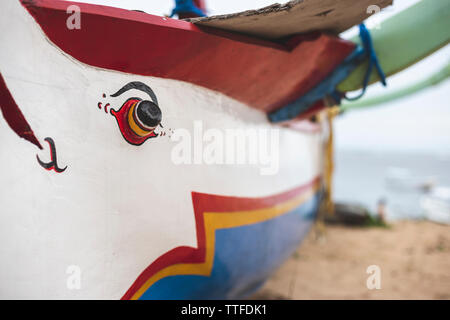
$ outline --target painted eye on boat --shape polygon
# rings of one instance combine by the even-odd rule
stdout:
[[[139,144],[136,140],[148,139],[148,138],[157,136],[154,131],[161,121],[162,115],[160,108],[153,102],[146,100],[143,101],[137,98],[131,98],[123,105],[127,123],[132,132],[131,136],[126,129],[121,127],[122,133],[126,138],[127,141],[132,140],[133,144]],[[118,117],[113,113],[114,116]]]
[[[129,90],[136,89],[144,92],[148,94],[151,100],[145,100],[136,97],[130,98],[123,104],[118,111],[111,109],[110,112],[116,119],[122,135],[128,143],[135,145],[142,145],[147,139],[156,137],[159,135],[154,130],[161,124],[162,118],[162,112],[158,104],[157,98],[153,91],[146,85],[140,82],[133,82],[126,85],[110,97],[117,97]]]

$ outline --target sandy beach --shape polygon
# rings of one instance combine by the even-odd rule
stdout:
[[[360,228],[340,226],[326,226],[324,233],[320,236],[315,227],[292,257],[277,271],[253,298],[258,299],[450,299],[450,226],[424,221],[402,221],[391,224],[388,228],[372,227]],[[381,271],[381,289],[369,290],[365,284],[370,275],[365,272],[369,265],[378,265]]]

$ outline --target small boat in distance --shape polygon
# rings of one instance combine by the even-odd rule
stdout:
[[[417,191],[427,192],[434,188],[437,178],[434,176],[417,176],[412,173],[407,168],[388,167],[385,177],[385,182],[388,187],[397,191],[402,191],[406,192]]]

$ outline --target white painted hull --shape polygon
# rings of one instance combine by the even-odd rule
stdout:
[[[308,183],[321,175],[324,137],[322,131],[308,133],[279,128],[279,172],[275,175],[261,175],[261,165],[175,165],[170,156],[176,142],[170,140],[168,135],[152,139],[138,147],[125,142],[113,116],[98,108],[98,102],[108,103],[117,110],[125,100],[124,96],[103,99],[102,94],[112,94],[128,82],[139,81],[151,87],[157,96],[163,115],[163,130],[184,128],[193,133],[194,121],[202,121],[204,129],[232,129],[273,128],[264,114],[216,92],[178,81],[132,75],[93,68],[76,61],[49,42],[39,27],[18,1],[3,1],[0,5],[0,70],[11,93],[44,149],[40,150],[15,134],[0,116],[0,208],[0,298],[97,299],[120,299],[139,274],[153,261],[166,252],[178,246],[196,246],[197,242],[191,192],[240,197],[264,197],[283,192]],[[44,161],[50,161],[48,145],[43,141],[47,137],[53,138],[57,149],[59,166],[68,168],[61,174],[45,170],[36,162],[36,154]],[[81,271],[81,288],[68,288],[68,266],[78,266]],[[127,97],[143,94],[132,90]]]

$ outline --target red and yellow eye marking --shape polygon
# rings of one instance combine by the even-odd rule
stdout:
[[[116,119],[120,130],[125,140],[131,144],[135,145],[139,145],[143,144],[146,140],[150,138],[154,138],[158,136],[154,131],[154,129],[144,128],[135,117],[135,111],[137,106],[142,100],[138,98],[131,98],[126,101],[118,111],[111,109],[110,112]]]
[[[128,113],[128,123],[131,129],[138,135],[142,137],[145,137],[153,131],[154,129],[152,130],[144,129],[142,125],[140,124],[138,119],[136,117],[136,106],[137,106],[139,102],[134,102],[131,106]]]

